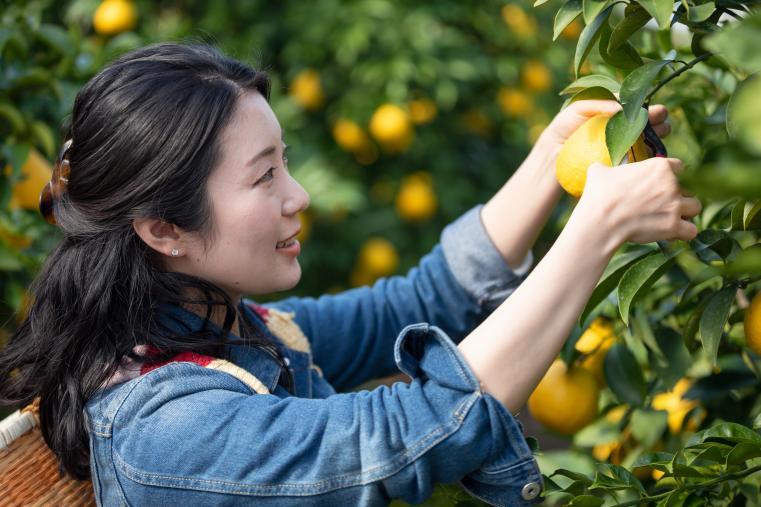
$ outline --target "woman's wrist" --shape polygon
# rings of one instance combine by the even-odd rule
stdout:
[[[626,240],[626,234],[624,228],[615,218],[611,208],[603,203],[597,201],[581,198],[575,208],[565,228],[570,229],[588,240],[589,244],[604,256],[609,259]]]
[[[558,200],[562,195],[562,189],[558,183],[555,174],[555,166],[557,157],[560,150],[561,146],[553,142],[543,133],[539,138],[526,159],[519,169],[519,171],[529,173],[536,182],[540,190],[544,189],[552,193]]]

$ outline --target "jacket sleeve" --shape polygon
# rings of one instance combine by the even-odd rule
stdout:
[[[537,503],[543,480],[517,421],[497,400],[480,390],[479,383],[454,343],[439,329],[422,323],[406,327],[393,347],[397,365],[414,380],[368,391],[337,394],[322,400],[254,394],[234,377],[186,363],[168,364],[144,376],[116,412],[113,425],[113,460],[130,503],[140,505],[162,497],[157,488],[184,488],[208,493],[254,496],[265,505],[276,496],[282,505],[307,501],[319,505],[381,505],[396,497],[417,505],[430,496],[435,483],[460,481],[470,493],[494,505],[517,506]]]
[[[400,330],[410,323],[426,322],[439,327],[457,343],[506,298],[524,279],[533,260],[530,251],[521,267],[510,269],[484,230],[480,217],[480,206],[476,206],[443,230],[440,243],[406,275],[380,279],[371,287],[356,288],[342,293],[314,298],[288,298],[270,305],[278,309],[295,313],[295,321],[309,339],[316,364],[320,366],[327,380],[339,390],[354,387],[369,379],[388,375],[395,370],[392,352],[393,343]]]

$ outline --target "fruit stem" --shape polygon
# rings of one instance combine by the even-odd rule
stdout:
[[[647,106],[651,99],[663,86],[700,62],[709,58],[714,55],[710,51],[703,54],[684,64],[684,66],[661,81],[658,84],[646,97],[644,102]]]

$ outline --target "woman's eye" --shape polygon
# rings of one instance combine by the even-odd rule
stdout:
[[[276,168],[272,167],[256,182],[256,184],[265,183],[271,181],[274,177],[274,173],[275,169]]]

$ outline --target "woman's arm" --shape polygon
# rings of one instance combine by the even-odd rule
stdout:
[[[643,243],[666,239],[692,239],[697,232],[695,225],[683,219],[695,216],[702,208],[696,199],[682,196],[674,172],[681,171],[681,162],[675,159],[650,159],[642,162],[610,168],[598,164],[590,167],[584,193],[569,222],[551,249],[528,277],[497,310],[459,344],[459,348],[481,382],[484,390],[498,399],[512,412],[519,410],[558,352],[583,308],[614,251],[625,241]]]

